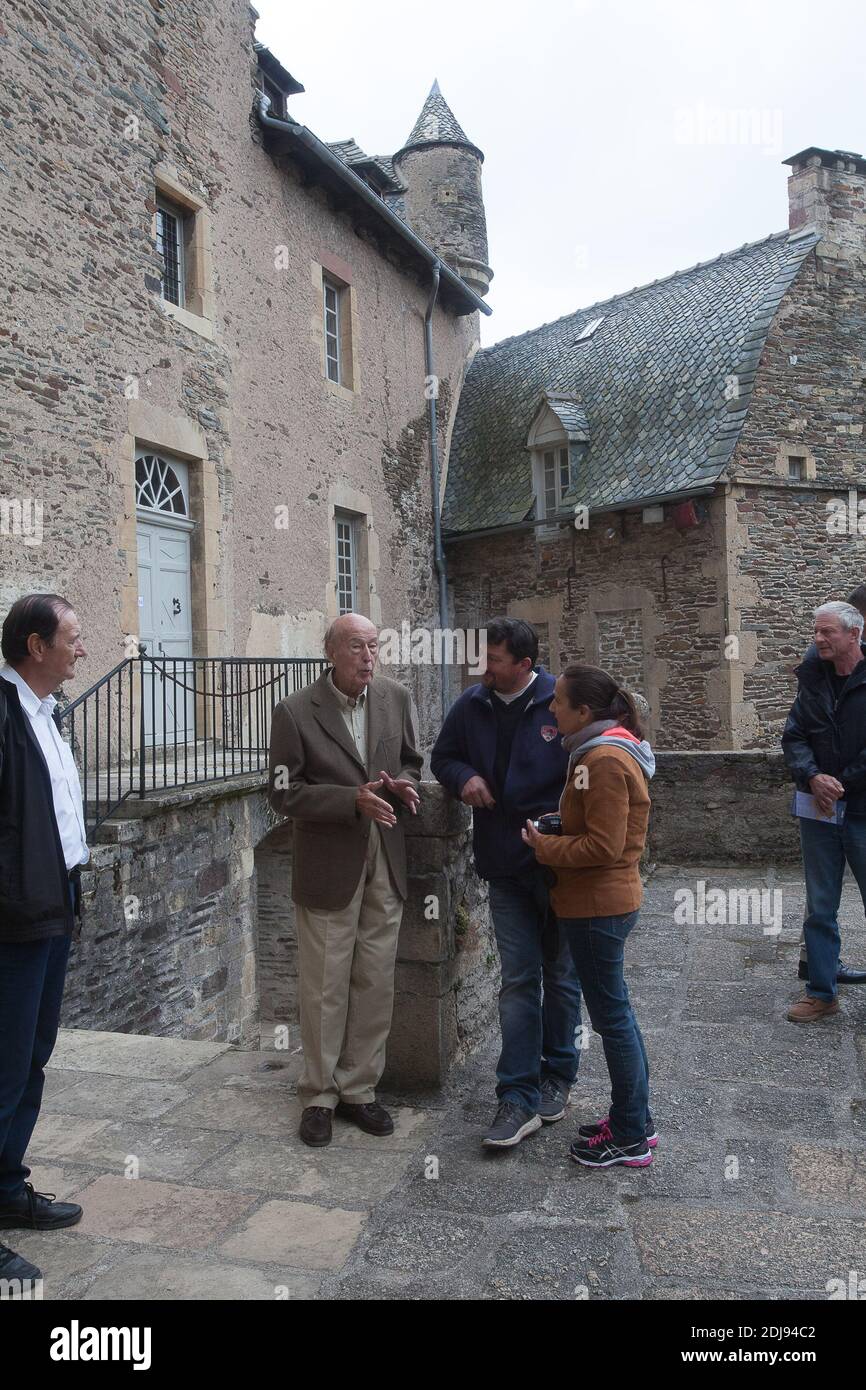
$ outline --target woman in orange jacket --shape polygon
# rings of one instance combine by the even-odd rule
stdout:
[[[594,1031],[601,1036],[612,1085],[610,1114],[599,1124],[581,1127],[569,1153],[575,1161],[589,1167],[649,1166],[657,1138],[649,1109],[647,1052],[631,1005],[623,971],[625,941],[637,922],[642,893],[639,865],[646,838],[650,804],[648,784],[656,765],[649,743],[643,737],[634,701],[606,671],[592,665],[570,665],[557,680],[550,708],[571,758],[560,804],[561,833],[540,833],[529,820],[522,837],[534,850],[538,861],[556,873],[550,900],[569,943]]]

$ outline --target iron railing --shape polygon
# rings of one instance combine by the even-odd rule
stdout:
[[[131,796],[145,797],[148,793],[226,779],[267,770],[271,715],[274,707],[283,697],[313,682],[328,666],[327,661],[313,658],[150,657],[142,647],[136,657],[126,658],[92,687],[58,711],[80,771],[86,824],[91,833]]]

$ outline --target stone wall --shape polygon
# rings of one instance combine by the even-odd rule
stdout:
[[[694,864],[783,863],[799,859],[798,823],[790,814],[792,786],[781,752],[749,752],[697,752],[661,753],[657,758],[657,772],[650,785],[652,803],[646,859],[661,864]]]
[[[760,360],[749,409],[730,470],[734,485],[728,505],[730,518],[729,631],[740,640],[740,659],[733,665],[735,726],[740,747],[768,747],[777,740],[796,687],[791,671],[811,639],[813,608],[830,599],[846,598],[854,587],[866,581],[866,520],[859,515],[856,491],[866,477],[866,405],[863,388],[866,371],[866,243],[861,244],[859,256],[839,256],[823,241],[808,257],[776,313]],[[803,459],[803,481],[788,481],[788,459]],[[827,526],[834,509],[841,506],[852,525]],[[853,513],[848,517],[850,489],[855,490]]]
[[[123,815],[106,823],[84,878],[85,918],[82,936],[73,949],[63,1013],[64,1026],[231,1042],[255,1048],[264,1034],[273,1046],[275,1027],[284,1030],[280,1045],[298,1047],[295,927],[291,898],[291,842],[287,824],[274,821],[257,776],[128,804]],[[424,783],[420,816],[408,823],[409,891],[399,942],[394,1020],[388,1058],[388,1081],[407,1087],[439,1084],[455,1057],[479,1042],[494,1015],[499,963],[491,936],[485,890],[471,870],[470,812],[435,783]]]
[[[254,846],[264,837],[270,815],[258,776],[126,804],[125,816],[105,823],[83,878],[85,916],[81,937],[73,948],[63,1009],[63,1026],[259,1045],[259,1012],[256,963],[256,884],[254,874]]]
[[[471,860],[471,820],[467,809],[449,797],[435,781],[422,784],[422,808],[419,817],[407,820],[408,891],[398,944],[394,1020],[389,1042],[387,1079],[399,1084],[435,1085],[443,1079],[454,1057],[479,1042],[492,1018],[498,981],[498,959],[491,933],[486,888],[475,878]],[[262,1038],[285,1028],[292,1047],[298,1046],[297,953],[293,906],[289,898],[292,865],[290,824],[280,823],[256,848],[258,896],[258,951]]]
[[[572,661],[603,663],[623,680],[634,682],[650,704],[649,734],[661,748],[726,746],[730,738],[728,664],[723,660],[725,520],[723,499],[711,499],[706,522],[692,530],[678,531],[669,516],[662,524],[644,524],[640,511],[593,517],[587,530],[576,531],[572,525],[550,526],[449,544],[447,552],[455,625],[476,626],[504,613],[531,621],[544,634],[555,673]]]

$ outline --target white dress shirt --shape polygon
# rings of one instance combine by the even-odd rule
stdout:
[[[67,870],[86,862],[90,855],[86,840],[82,795],[78,773],[71,750],[60,734],[52,717],[57,702],[51,694],[42,700],[13,667],[5,664],[0,669],[0,675],[18,688],[20,702],[38,742],[48,768],[51,780],[54,810]]]

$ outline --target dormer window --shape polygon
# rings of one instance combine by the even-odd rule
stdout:
[[[552,450],[543,450],[542,457],[544,504],[544,515],[548,516],[562,508],[564,496],[568,490],[570,482],[569,452],[567,446]]]
[[[567,500],[569,492],[578,479],[580,463],[588,448],[589,424],[585,408],[578,397],[545,390],[540,397],[529,428],[527,446],[530,453],[536,519],[559,518],[570,510],[571,502]]]
[[[283,122],[289,120],[287,101],[289,97],[304,91],[304,87],[283,66],[269,49],[257,40],[254,45],[257,61],[257,71],[256,84],[259,91],[269,98],[270,103],[268,115]]]
[[[277,119],[285,120],[287,115],[286,100],[286,94],[282,91],[264,74],[260,73],[261,90],[270,100],[269,115]]]

